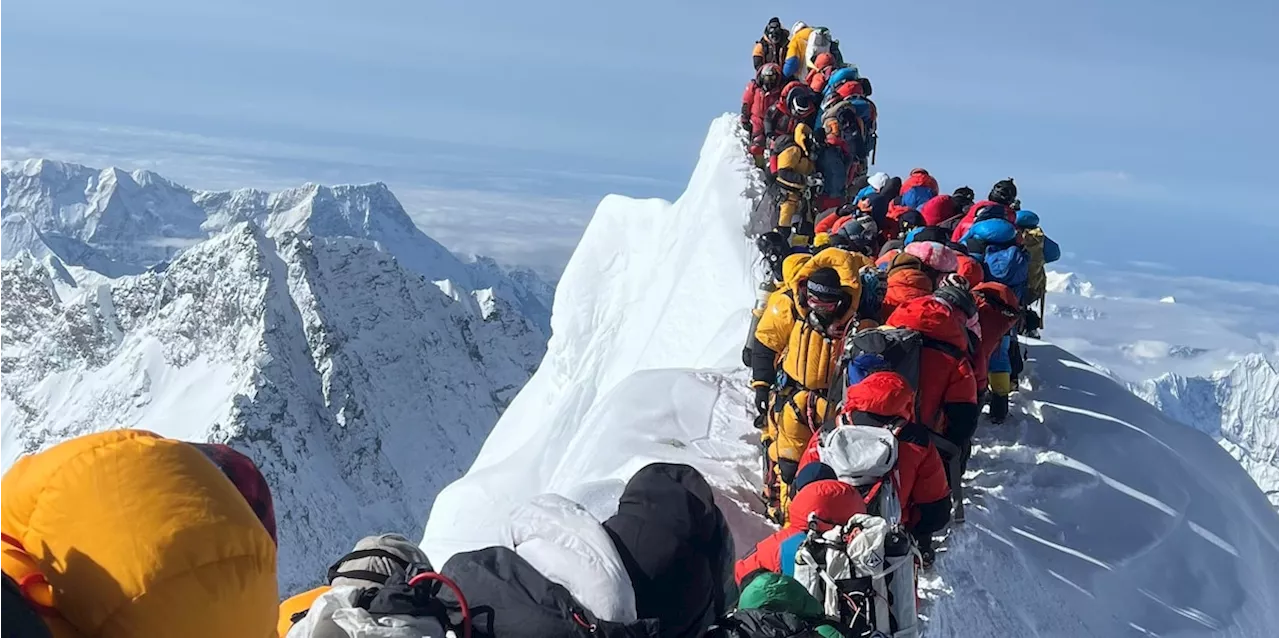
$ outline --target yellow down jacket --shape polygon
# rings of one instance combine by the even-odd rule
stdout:
[[[43,617],[55,638],[116,638],[154,636],[267,638],[275,635],[277,611],[276,548],[269,534],[230,479],[199,450],[189,444],[139,430],[115,430],[79,437],[17,461],[3,477],[0,528],[4,535],[2,570],[15,581],[33,583],[23,591],[34,608],[45,607]]]
[[[776,463],[798,461],[814,431],[825,417],[828,406],[825,395],[830,383],[840,338],[823,332],[808,321],[808,310],[794,301],[809,274],[820,268],[829,267],[839,274],[843,286],[855,302],[843,317],[834,324],[839,327],[848,326],[855,314],[860,291],[858,271],[869,262],[864,256],[830,246],[809,258],[784,263],[784,287],[775,293],[756,331],[756,338],[769,348],[780,353],[782,370],[792,382],[774,393],[763,438],[770,441],[769,456]],[[781,481],[784,486],[789,482],[785,478]],[[794,271],[787,273],[789,265]]]

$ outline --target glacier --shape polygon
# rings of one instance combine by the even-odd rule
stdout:
[[[1028,340],[1029,369],[1008,422],[981,426],[967,481],[970,506],[967,524],[951,531],[934,571],[920,581],[927,636],[1020,635],[1049,636],[1273,636],[1277,634],[1277,516],[1267,499],[1231,456],[1205,434],[1178,423],[1134,395],[1110,376],[1048,341]],[[751,217],[759,185],[743,153],[735,117],[726,115],[713,123],[686,191],[674,203],[609,196],[601,202],[558,287],[551,319],[552,335],[544,362],[499,420],[468,472],[439,493],[426,522],[422,546],[437,565],[455,553],[502,542],[499,531],[514,509],[539,493],[555,493],[578,501],[600,519],[610,515],[626,478],[650,461],[689,463],[706,474],[729,521],[740,556],[772,529],[759,512],[759,458],[740,355],[760,274],[746,232],[769,222]],[[1080,282],[1062,282],[1064,289],[1092,295]]]

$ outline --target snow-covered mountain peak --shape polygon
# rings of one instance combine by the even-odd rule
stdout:
[[[1046,270],[1046,291],[1051,292],[1069,294],[1084,297],[1096,297],[1094,285],[1089,281],[1074,273],[1068,272],[1058,272],[1051,270]]]
[[[329,186],[310,184],[273,193],[250,189],[214,192],[189,189],[148,171],[99,170],[64,162],[30,160],[4,163],[3,258],[28,250],[35,255],[55,254],[65,263],[112,277],[137,274],[168,261],[185,248],[239,223],[253,222],[274,239],[289,233],[322,237],[351,237],[376,241],[406,267],[431,280],[449,280],[466,292],[489,288],[534,322],[545,333],[549,333],[550,287],[531,272],[504,269],[491,262],[466,263],[418,229],[386,183]]]
[[[1129,385],[1133,392],[1171,417],[1213,437],[1240,463],[1275,505],[1280,504],[1280,412],[1280,377],[1273,363],[1261,354],[1253,353],[1242,358],[1229,368],[1205,377],[1187,377],[1171,373],[1140,383]]]

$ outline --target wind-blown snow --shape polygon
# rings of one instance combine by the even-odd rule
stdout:
[[[970,475],[970,522],[953,532],[933,574],[922,580],[928,636],[1099,636],[1138,635],[1273,636],[1277,634],[1277,519],[1267,500],[1230,456],[1204,434],[1176,423],[1100,372],[1049,343],[1032,342],[1028,388],[1017,395],[1015,416],[1006,425],[981,427]],[[468,474],[440,492],[427,523],[423,546],[433,561],[442,562],[453,553],[502,541],[496,532],[516,505],[543,491],[577,499],[601,519],[610,513],[624,481],[642,465],[656,460],[690,463],[707,474],[732,525],[739,555],[770,530],[759,515],[757,442],[739,356],[754,296],[752,254],[746,238],[754,186],[731,115],[714,122],[686,192],[676,203],[608,197],[602,202],[559,286],[552,318],[554,334],[542,366],[500,420]]]

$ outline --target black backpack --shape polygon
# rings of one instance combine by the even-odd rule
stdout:
[[[705,638],[819,638],[817,627],[828,626],[848,636],[847,631],[828,619],[816,619],[805,618],[790,612],[759,609],[741,609],[730,613],[715,624],[704,634]]]
[[[578,636],[587,637],[639,638],[659,636],[656,620],[642,620],[631,623],[617,623],[598,619],[571,595],[566,588],[549,580],[513,550],[503,547],[489,547],[479,550],[456,554],[446,563],[440,573],[455,583],[466,599],[465,606],[448,587],[439,592],[439,598],[448,610],[452,626],[461,626],[463,609],[469,611],[473,638],[530,638],[551,636],[570,637]]]
[[[49,629],[27,602],[14,580],[0,573],[0,634],[7,638],[50,638]]]

